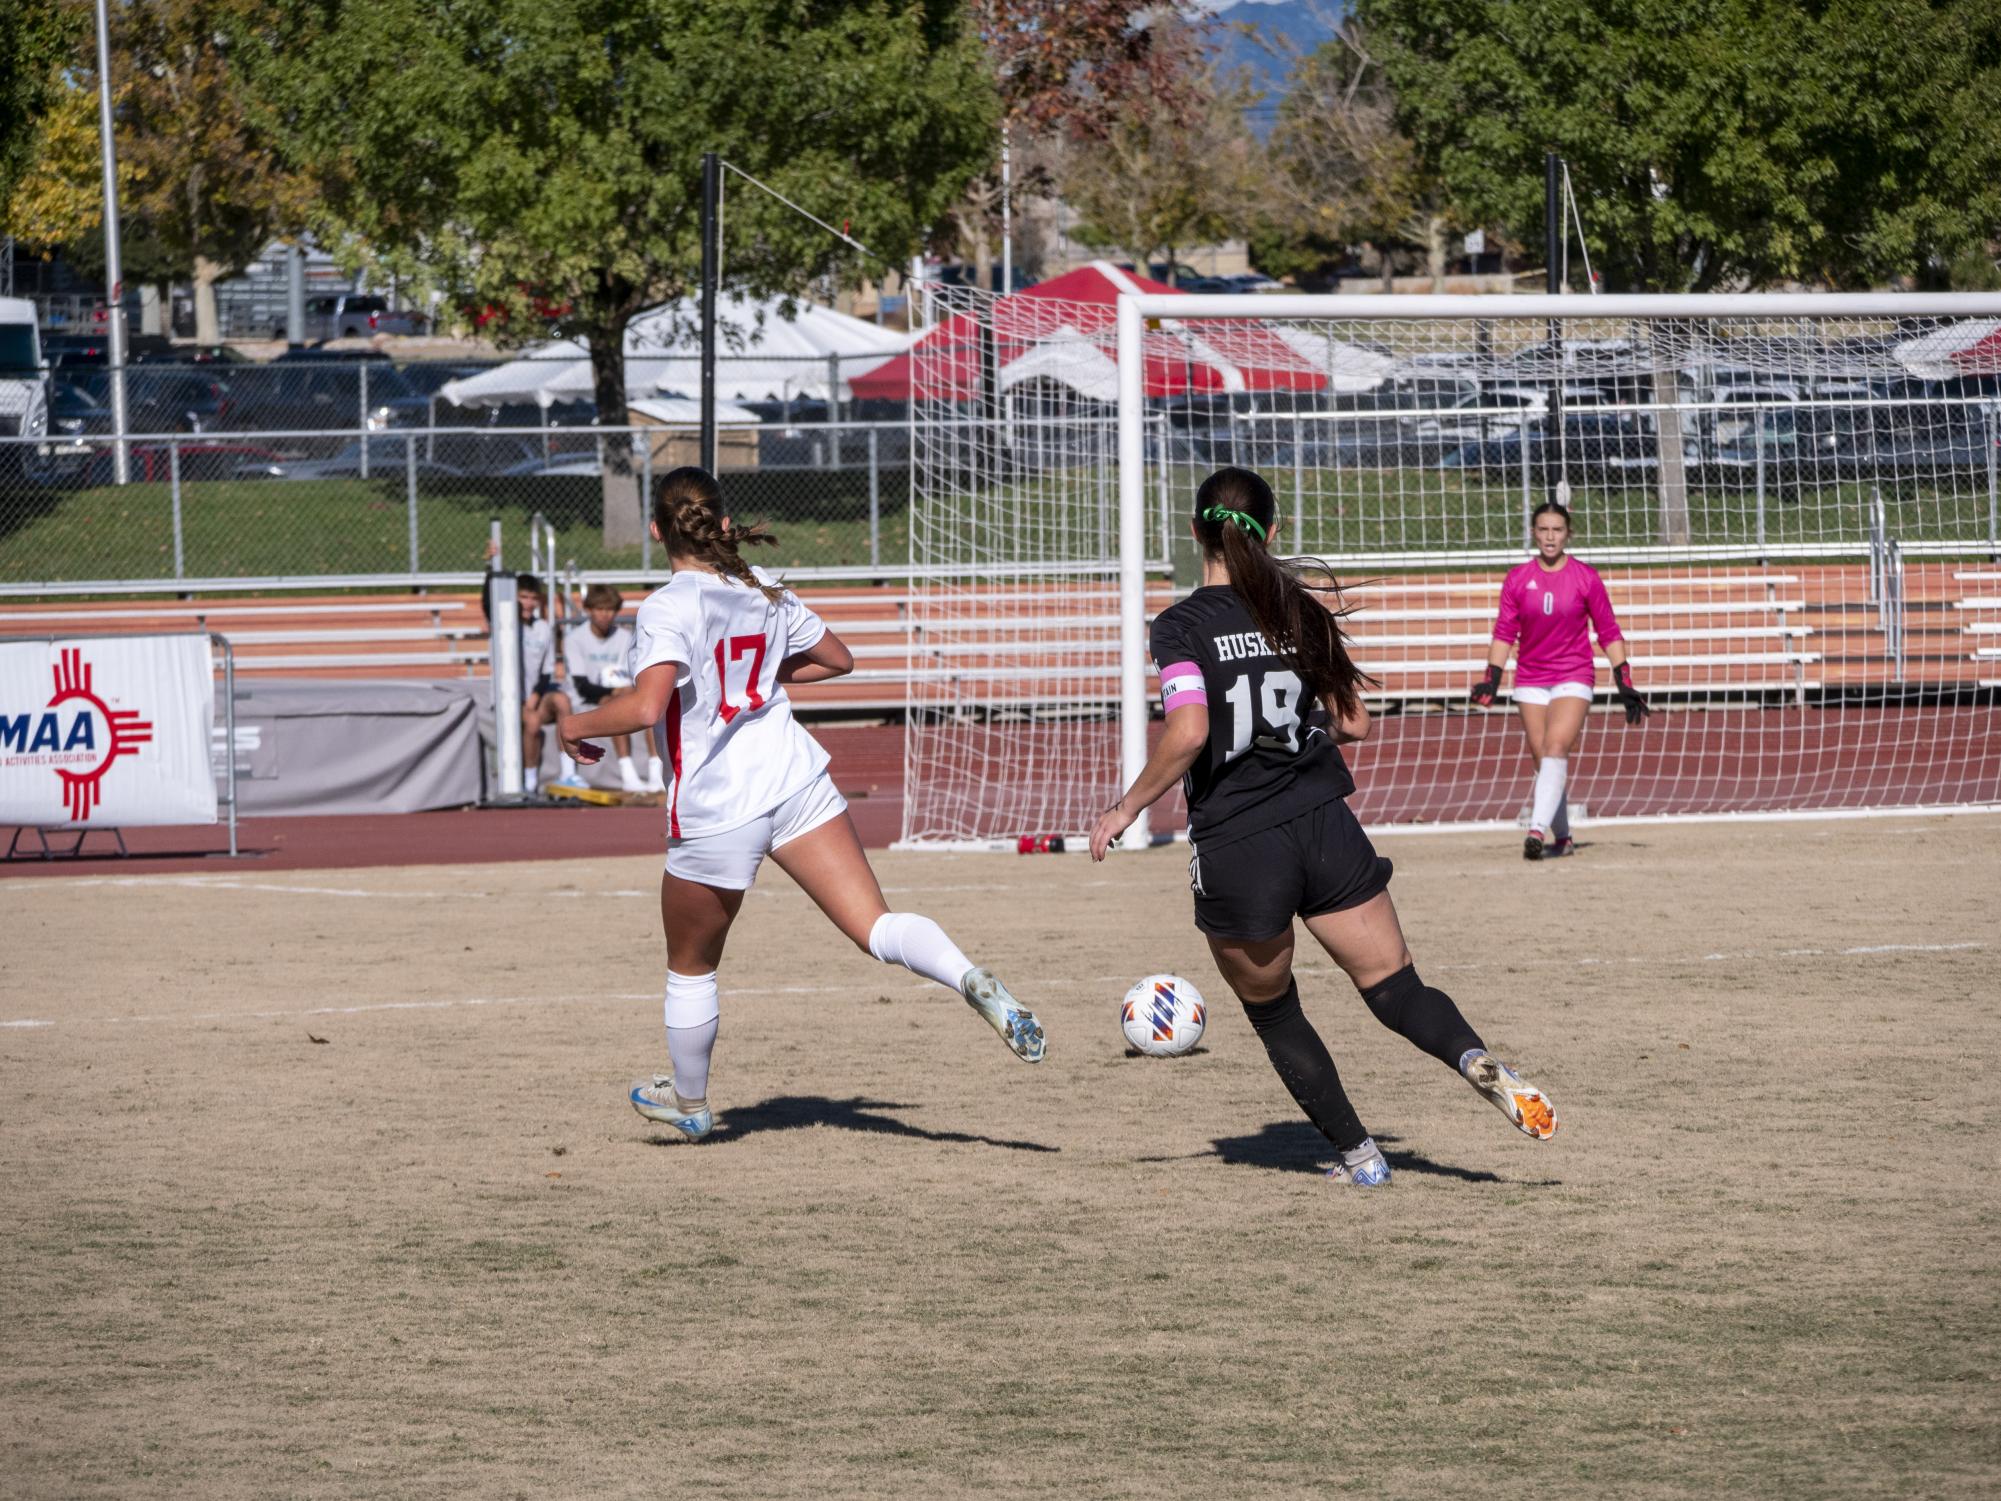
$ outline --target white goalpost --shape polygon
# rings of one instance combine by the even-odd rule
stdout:
[[[1984,294],[1424,297],[1194,296],[1138,289],[1094,306],[961,294],[960,335],[912,358],[935,369],[913,389],[912,592],[905,835],[909,842],[1007,842],[1020,835],[1079,835],[1141,765],[1157,721],[1146,623],[1195,581],[1186,529],[1195,485],[1223,463],[1258,469],[1277,491],[1285,552],[1323,559],[1343,583],[1356,659],[1372,674],[1378,733],[1354,752],[1358,813],[1371,824],[1491,824],[1513,821],[1527,799],[1528,759],[1505,691],[1493,710],[1470,708],[1503,573],[1527,555],[1529,514],[1552,497],[1573,511],[1573,550],[1604,575],[1654,717],[1626,727],[1599,655],[1599,697],[1573,767],[1573,806],[1593,818],[1857,812],[2001,804],[2001,298]],[[1134,845],[1173,831],[1184,815],[1172,797],[1127,836]]]

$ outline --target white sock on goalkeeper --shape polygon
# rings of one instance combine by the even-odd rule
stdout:
[[[1540,763],[1535,780],[1530,823],[1531,829],[1547,834],[1554,833],[1554,820],[1559,808],[1566,801],[1567,758],[1544,757]]]

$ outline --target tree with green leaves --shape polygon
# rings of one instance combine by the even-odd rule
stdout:
[[[471,303],[509,308],[506,336],[523,341],[551,327],[588,345],[600,421],[625,422],[624,337],[635,314],[694,290],[700,270],[700,156],[710,149],[899,264],[944,217],[993,147],[996,108],[980,45],[962,0],[645,0],[286,0],[293,16],[284,45],[267,50],[258,69],[260,94],[301,158],[326,168],[334,183],[320,206],[326,229],[395,268],[420,270]],[[853,283],[882,271],[804,218],[737,179],[730,181],[723,244],[726,283],[751,295],[793,295],[821,277]],[[626,446],[606,445],[606,542],[636,542],[641,522]]]
[[[1498,227],[1518,241],[1538,244],[1543,230],[1543,152],[1552,148],[1568,160],[1593,258],[1613,290],[1709,290],[1797,281],[1833,287],[1866,285],[1899,275],[1930,282],[2001,227],[2001,9],[1988,0],[1358,0],[1357,9],[1396,94],[1400,121],[1467,221]]]

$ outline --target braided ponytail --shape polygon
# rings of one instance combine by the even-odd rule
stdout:
[[[697,466],[682,466],[669,471],[659,482],[652,509],[652,520],[671,557],[687,557],[764,594],[774,605],[784,597],[782,588],[761,583],[739,553],[742,545],[775,544],[777,540],[760,525],[737,529],[725,516],[720,488],[714,477]]]

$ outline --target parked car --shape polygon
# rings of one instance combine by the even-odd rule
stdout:
[[[54,381],[49,402],[47,440],[37,446],[29,464],[30,477],[42,484],[76,483],[84,473],[101,440],[115,429],[112,411],[87,386],[77,381]]]
[[[180,480],[184,483],[237,479],[245,466],[283,462],[283,456],[274,450],[254,445],[200,442],[173,445],[160,444],[131,444],[128,454],[128,473],[131,484],[167,484],[172,479],[177,451]],[[88,460],[81,482],[90,487],[109,485],[115,481],[115,456],[109,443],[99,443]]]
[[[365,453],[370,478],[391,478],[404,474],[412,443],[420,477],[445,478],[501,474],[529,461],[541,462],[540,447],[532,440],[509,436],[490,437],[476,433],[443,432],[436,435],[375,433],[362,440],[350,440],[330,456],[321,458],[291,458],[241,466],[238,476],[298,479],[360,476]]]
[[[192,433],[213,432],[227,425],[231,409],[230,387],[223,380],[208,373],[163,366],[135,366],[126,372],[128,431],[143,433],[185,432]]]
[[[305,299],[303,341],[320,342],[334,338],[368,337],[378,334],[420,335],[428,331],[430,321],[422,312],[392,309],[387,298],[374,293],[316,294]],[[275,323],[271,336],[280,339],[289,337],[289,319]]]
[[[1249,270],[1224,279],[1234,284],[1237,291],[1249,294],[1259,294],[1284,290],[1283,284],[1255,270]]]
[[[493,408],[460,408],[440,399],[437,394],[448,382],[478,374],[488,365],[428,363],[402,365],[387,371],[371,370],[365,421],[371,431],[430,426],[486,426],[507,425],[496,421]]]
[[[241,479],[264,478],[300,480],[361,477],[363,446],[358,442],[348,444],[330,457],[318,459],[277,457],[250,461],[234,467],[231,477]],[[377,446],[372,440],[368,452],[370,478],[389,479],[405,475],[406,457],[401,443]],[[416,467],[419,479],[458,479],[467,476],[464,469],[419,457]]]

